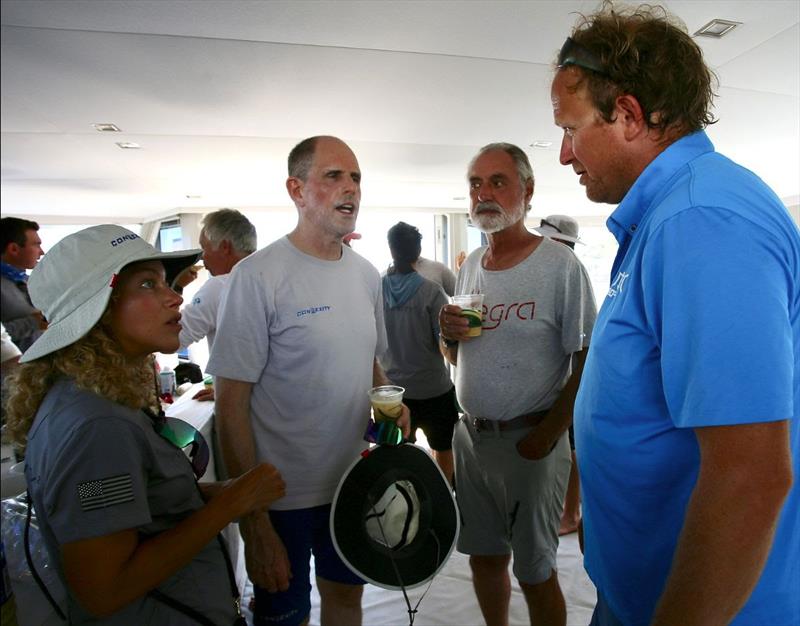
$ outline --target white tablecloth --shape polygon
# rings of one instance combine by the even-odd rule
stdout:
[[[191,424],[202,434],[209,446],[210,452],[209,464],[200,482],[213,482],[217,480],[217,476],[213,442],[214,424],[213,416],[214,412],[214,402],[193,400],[193,396],[204,387],[203,383],[196,383],[175,400],[164,412],[169,416],[179,418]],[[243,593],[247,579],[245,564],[241,554],[238,524],[231,524],[222,532],[228,543],[231,559],[233,565],[240,594]]]

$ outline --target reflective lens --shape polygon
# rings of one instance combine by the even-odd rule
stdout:
[[[393,422],[382,422],[376,423],[374,420],[370,419],[363,439],[368,442],[384,445],[399,445],[403,441],[402,430]]]
[[[172,417],[166,417],[155,425],[156,432],[177,447],[187,452],[193,471],[198,479],[204,475],[210,459],[210,452],[207,442],[200,432],[185,421]]]

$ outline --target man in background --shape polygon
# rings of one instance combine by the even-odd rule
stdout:
[[[44,253],[38,233],[39,226],[36,222],[12,217],[0,219],[1,254],[0,259],[0,318],[14,344],[23,352],[38,338],[47,327],[47,323],[41,312],[32,305],[27,289],[27,271],[34,268]]]
[[[598,13],[582,18],[560,51],[551,91],[555,123],[563,129],[560,162],[573,169],[590,200],[617,205],[606,224],[619,243],[606,298],[599,315],[575,407],[576,446],[582,486],[586,568],[598,591],[593,624],[787,626],[800,623],[800,538],[798,533],[800,442],[800,234],[784,205],[758,177],[717,153],[703,129],[712,122],[713,78],[694,39],[663,8],[646,5],[616,10],[608,2]]]
[[[563,535],[578,531],[580,524],[580,484],[575,451],[574,428],[571,424],[569,430],[569,437],[572,462],[559,531],[559,535]],[[553,214],[548,216],[540,221],[540,226],[534,230],[543,235],[561,243],[574,250],[576,242],[580,242],[578,221],[569,216]]]
[[[179,336],[181,349],[206,337],[210,354],[213,345],[217,326],[217,316],[224,288],[235,265],[257,249],[257,237],[255,227],[242,213],[232,209],[221,209],[206,215],[203,219],[199,240],[204,266],[211,276],[196,293],[190,304],[184,307],[181,312],[181,323],[182,329]],[[214,400],[214,389],[202,389],[193,398],[199,400]]]
[[[308,620],[310,612],[310,554],[314,555],[323,624],[357,626],[362,620],[361,601],[363,581],[352,573],[337,555],[328,529],[331,504],[340,477],[366,447],[363,437],[369,418],[368,389],[389,382],[375,359],[386,347],[379,273],[368,261],[343,244],[343,238],[355,229],[361,197],[361,172],[354,153],[336,137],[320,136],[301,141],[289,154],[287,190],[298,210],[298,226],[287,236],[242,260],[233,272],[219,314],[218,331],[207,370],[216,375],[216,416],[225,463],[231,476],[238,476],[265,458],[277,467],[286,481],[286,497],[268,512],[248,516],[240,520],[248,571],[255,588],[254,624],[300,625]],[[408,408],[398,422],[407,432]]]
[[[439,349],[439,311],[449,300],[440,285],[421,276],[414,268],[421,250],[421,235],[416,227],[400,222],[389,229],[387,237],[393,263],[382,279],[383,304],[388,344],[388,350],[380,360],[388,377],[396,384],[405,388],[403,398],[411,413],[411,443],[415,442],[415,430],[420,427],[424,432],[433,456],[449,483],[453,480],[452,438],[454,425],[458,420],[454,387]]]
[[[440,285],[448,296],[454,295],[456,276],[447,266],[440,262],[419,256],[413,265],[416,272],[425,278],[434,282]]]

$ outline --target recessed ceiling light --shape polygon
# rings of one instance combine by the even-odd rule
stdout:
[[[110,123],[95,123],[91,125],[98,131],[103,132],[122,132],[121,129],[114,124]]]
[[[117,145],[122,149],[140,149],[141,147],[138,143],[130,142],[116,142],[116,146]]]
[[[716,38],[720,38],[727,34],[742,23],[723,19],[713,19],[693,34],[696,36],[703,36]]]
[[[201,195],[197,194],[187,194],[184,196],[188,199],[201,199],[202,197]]]
[[[452,198],[455,201],[461,201],[466,200],[466,197],[464,196],[457,196]]]
[[[553,142],[544,140],[537,140],[530,144],[530,147],[539,148],[548,148],[552,146]]]

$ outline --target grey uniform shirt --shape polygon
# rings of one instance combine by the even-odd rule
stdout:
[[[55,569],[66,586],[59,546],[79,540],[99,537],[134,528],[145,538],[173,527],[203,505],[189,462],[183,453],[156,433],[149,418],[142,412],[127,408],[76,387],[71,380],[61,379],[46,395],[28,435],[25,472],[43,537]],[[214,538],[186,565],[158,587],[160,591],[208,616],[215,624],[232,624],[235,613],[225,561],[218,541]],[[71,624],[179,626],[194,625],[194,620],[147,596],[136,600],[112,616],[104,619],[95,619],[81,608],[70,594],[68,610]]]

